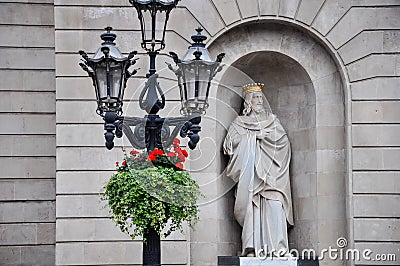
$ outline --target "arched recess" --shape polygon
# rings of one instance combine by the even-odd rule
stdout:
[[[266,84],[265,94],[274,113],[276,113],[287,130],[293,147],[293,159],[291,164],[293,203],[295,211],[295,225],[290,234],[290,247],[300,250],[312,248],[316,250],[336,246],[336,240],[340,237],[347,236],[346,205],[346,174],[345,119],[344,89],[339,67],[321,44],[308,34],[286,24],[257,22],[240,25],[224,33],[209,46],[210,53],[215,54],[220,51],[227,53],[224,61],[228,67],[220,76],[218,89],[210,96],[218,103],[212,112],[215,117],[215,131],[203,132],[201,136],[208,136],[215,139],[216,150],[220,150],[227,128],[239,111],[241,102],[241,86],[249,82],[262,82]],[[221,213],[232,216],[232,192],[226,193],[230,185],[224,174],[226,159],[221,152],[217,153],[217,159],[213,164],[220,174],[215,180],[216,194],[223,195],[220,199],[231,204],[218,204],[218,219],[221,219]],[[240,239],[237,225],[228,222],[217,225],[235,236],[229,239]],[[225,242],[219,249],[224,251],[222,255],[236,255],[237,244]],[[323,264],[339,264],[343,262],[327,261]],[[227,221],[234,218],[227,217]]]

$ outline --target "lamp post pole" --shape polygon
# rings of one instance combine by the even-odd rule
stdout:
[[[147,115],[142,118],[138,117],[122,116],[123,97],[128,79],[135,74],[138,70],[128,71],[136,62],[136,51],[131,52],[128,57],[124,57],[115,45],[116,34],[111,32],[111,27],[106,27],[106,32],[101,35],[102,45],[91,59],[84,51],[79,51],[82,57],[81,67],[92,79],[96,94],[97,104],[97,113],[103,117],[106,143],[107,149],[111,150],[114,146],[114,137],[121,138],[124,134],[134,148],[144,149],[148,152],[170,146],[178,133],[182,138],[189,137],[188,147],[193,150],[199,141],[199,137],[201,117],[208,107],[208,96],[212,79],[222,68],[220,64],[225,54],[218,55],[216,61],[212,61],[203,41],[208,38],[201,34],[202,29],[197,29],[197,34],[192,36],[193,43],[188,49],[183,59],[179,59],[176,53],[169,52],[177,67],[168,64],[169,69],[176,74],[180,92],[182,116],[161,118],[157,113],[165,107],[165,98],[162,90],[157,80],[158,76],[156,72],[156,58],[160,50],[164,49],[165,45],[164,41],[167,22],[171,11],[180,0],[128,0],[136,8],[141,25],[142,39],[141,46],[146,50],[149,57],[150,67],[145,85],[139,96],[139,105],[141,109],[146,111]],[[150,225],[142,237],[146,240],[143,246],[143,265],[160,266],[161,262],[160,236],[157,230]],[[164,15],[163,31],[158,37],[156,33],[157,15]],[[151,23],[151,37],[147,39],[145,23]],[[145,12],[149,12],[151,18],[148,22],[144,18]],[[175,127],[171,133],[170,127]]]

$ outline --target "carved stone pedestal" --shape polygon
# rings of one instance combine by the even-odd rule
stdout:
[[[294,258],[257,258],[230,256],[218,256],[218,266],[318,266],[319,264],[318,260],[313,260]]]

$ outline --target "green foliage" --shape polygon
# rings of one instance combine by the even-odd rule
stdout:
[[[157,160],[164,163],[160,165],[155,165],[149,161],[146,153],[135,153],[133,156],[131,151],[131,157],[126,157],[121,167],[117,167],[117,171],[105,186],[105,191],[103,199],[108,201],[108,204],[111,210],[112,220],[120,227],[121,231],[130,235],[133,240],[137,236],[141,236],[148,231],[150,227],[156,230],[161,236],[161,231],[165,228],[168,222],[168,230],[163,234],[164,238],[176,230],[182,231],[182,223],[187,222],[192,226],[198,219],[198,210],[196,202],[200,195],[199,185],[190,177],[189,173],[174,166],[175,161],[166,168],[168,156],[165,154],[157,154]]]

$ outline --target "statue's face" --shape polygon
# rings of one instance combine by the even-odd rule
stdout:
[[[260,92],[254,92],[252,96],[251,102],[252,108],[252,110],[258,113],[262,112],[264,110],[263,103],[263,94]]]

